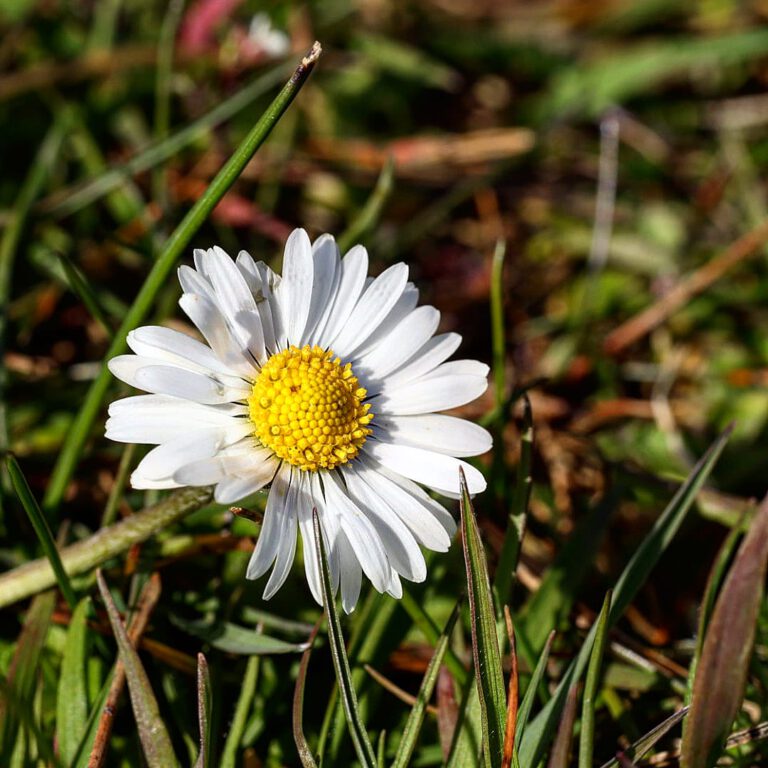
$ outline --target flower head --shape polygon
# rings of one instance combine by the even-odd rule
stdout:
[[[482,454],[492,446],[489,433],[471,422],[435,412],[460,406],[480,396],[487,387],[488,366],[472,360],[447,361],[462,340],[456,333],[436,335],[440,313],[432,306],[416,306],[419,292],[408,280],[408,267],[400,262],[373,279],[368,276],[368,253],[358,245],[341,258],[333,238],[325,234],[312,244],[304,230],[295,230],[286,243],[282,278],[243,251],[234,262],[221,248],[194,251],[195,268],[182,266],[178,274],[184,293],[179,303],[208,344],[166,327],[142,327],[128,334],[128,344],[135,354],[118,356],[108,364],[115,377],[149,393],[111,403],[105,434],[115,441],[155,444],[130,477],[134,488],[171,488],[190,485],[215,485],[215,500],[230,505],[270,485],[262,529],[246,575],[255,580],[272,568],[263,596],[270,598],[284,582],[294,559],[298,530],[301,534],[307,580],[315,600],[322,601],[318,564],[313,550],[312,511],[316,507],[327,546],[333,581],[348,612],[357,604],[363,572],[379,591],[401,596],[400,577],[419,582],[427,575],[421,547],[445,552],[455,529],[454,518],[420,486],[447,496],[458,495],[459,467],[463,467],[471,494],[486,488],[482,473],[458,458]]]

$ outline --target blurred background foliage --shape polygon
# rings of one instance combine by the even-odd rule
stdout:
[[[493,406],[523,388],[531,399],[536,434],[530,514],[512,603],[523,624],[532,609],[541,623],[527,629],[535,653],[556,627],[552,674],[579,647],[604,595],[678,484],[718,433],[733,420],[736,429],[694,510],[624,618],[614,640],[644,660],[641,666],[614,652],[608,663],[595,754],[605,760],[679,706],[705,581],[725,535],[765,492],[768,463],[768,207],[764,177],[768,161],[768,2],[626,0],[499,2],[492,0],[330,1],[170,0],[4,0],[0,6],[0,295],[2,303],[2,398],[9,443],[38,499],[43,496],[54,460],[109,340],[167,236],[201,193],[315,38],[324,44],[321,63],[291,109],[194,241],[245,250],[278,266],[283,241],[294,226],[352,236],[368,246],[376,270],[405,259],[425,301],[442,310],[441,330],[463,333],[462,355],[494,363],[493,382],[506,387],[461,410],[464,416],[489,421],[497,433],[488,492],[475,501],[492,571],[504,538],[513,475],[520,453],[520,400],[500,418]],[[194,658],[204,648],[212,667],[216,748],[223,746],[244,679],[251,687],[231,765],[297,765],[289,720],[298,656],[246,657],[257,623],[291,644],[303,640],[318,615],[297,564],[288,585],[267,605],[243,575],[256,527],[222,509],[206,508],[112,566],[112,583],[159,570],[164,592],[146,634],[143,656],[179,755],[195,756]],[[363,660],[414,692],[431,654],[423,635],[400,604],[371,595],[346,625],[369,728],[396,734],[407,710],[361,670]],[[95,432],[61,511],[71,541],[98,529],[115,480],[122,449]],[[33,704],[42,732],[54,732],[56,682],[71,611],[59,601],[40,652]],[[464,579],[460,546],[433,559],[428,583],[410,591],[440,627],[445,624]],[[7,570],[39,555],[37,540],[21,507],[6,492],[0,522],[0,565]],[[768,613],[763,603],[740,728],[767,720]],[[328,647],[319,642],[308,683],[305,730],[316,744],[332,680]],[[508,243],[501,281],[504,347],[494,359],[490,302],[496,241]],[[126,705],[116,720],[111,765],[138,765],[139,744]],[[4,608],[0,637],[0,670],[11,666],[26,604]],[[153,309],[154,320],[190,330],[174,310],[179,288],[170,280]],[[434,718],[428,718],[414,765],[439,764],[441,752]],[[87,698],[92,705],[110,655],[96,645],[88,662]],[[156,498],[130,489],[113,500],[111,514],[126,515]],[[352,764],[351,750],[338,726],[326,733],[336,765]],[[731,759],[740,765],[760,765],[768,753],[755,743]],[[226,626],[228,645],[205,631]]]

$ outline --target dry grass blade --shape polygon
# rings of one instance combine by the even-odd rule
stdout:
[[[198,663],[197,670],[198,720],[199,724],[200,750],[194,768],[207,768],[211,767],[210,756],[210,723],[212,706],[210,676],[208,665],[204,654],[198,653],[197,659]]]
[[[569,689],[556,737],[554,741],[547,768],[568,768],[572,742],[574,722],[576,718],[578,699],[578,685],[576,684]]]
[[[294,739],[303,768],[316,768],[317,765],[303,731],[303,701],[309,662],[313,646],[322,622],[322,617],[315,625],[308,640],[306,648],[302,655],[294,691],[292,714],[292,727]]]
[[[683,740],[681,765],[685,768],[700,768],[714,764],[721,754],[731,728],[742,702],[768,564],[768,495],[762,503],[747,535],[741,545],[715,605],[704,642],[694,684],[689,717]]]
[[[365,663],[363,667],[368,674],[380,685],[390,693],[404,703],[412,707],[417,703],[417,697],[409,693],[392,681],[369,664]],[[431,714],[437,716],[437,708],[432,705],[427,705],[426,710]]]
[[[171,768],[178,764],[169,735],[166,729],[146,672],[128,636],[108,588],[100,571],[97,571],[97,581],[100,593],[105,604],[119,650],[120,658],[125,668],[125,672],[134,713],[143,750],[149,768]]]
[[[502,759],[502,768],[510,768],[513,764],[517,766],[517,759],[515,743],[519,696],[519,690],[518,659],[516,649],[514,628],[509,607],[504,605],[504,615],[510,648],[510,674],[508,687],[506,725]]]

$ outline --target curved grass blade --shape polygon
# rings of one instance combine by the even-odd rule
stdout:
[[[172,768],[178,764],[169,735],[166,729],[147,675],[136,652],[131,643],[108,588],[101,572],[97,570],[97,584],[106,607],[111,626],[118,645],[120,659],[124,667],[134,714],[142,747],[149,768]]]
[[[547,664],[551,648],[556,633],[553,629],[549,635],[535,667],[525,694],[519,708],[517,718],[517,727],[515,737],[515,747],[519,750],[523,735],[528,722],[537,693],[543,679]]]
[[[596,622],[596,631],[588,668],[582,703],[582,712],[579,751],[579,768],[593,768],[595,716],[595,702],[599,688],[601,666],[608,634],[608,616],[610,609],[612,592],[608,590],[600,613]]]
[[[66,765],[70,765],[78,752],[80,742],[86,730],[88,721],[87,674],[88,634],[87,619],[91,604],[90,598],[84,598],[78,604],[70,619],[61,665],[57,696],[56,723],[57,739],[60,757]]]
[[[212,709],[212,698],[209,668],[204,654],[198,653],[197,659],[198,663],[197,673],[198,719],[199,724],[200,750],[194,768],[211,768],[210,724]]]
[[[464,474],[460,469],[460,503],[462,538],[467,575],[475,675],[480,701],[483,738],[483,751],[485,764],[491,768],[501,768],[507,704],[493,602],[488,575],[487,564]]]
[[[697,494],[705,482],[731,434],[732,428],[728,427],[710,447],[694,468],[643,541],[625,568],[614,588],[614,597],[607,623],[609,628],[613,627],[636,595],[660,557],[676,534]],[[555,723],[564,705],[567,692],[582,674],[588,662],[597,625],[594,625],[579,654],[569,666],[552,698],[526,730],[520,748],[520,757],[522,765],[535,765],[540,758],[553,731]]]
[[[519,699],[518,659],[517,655],[514,628],[509,607],[504,605],[504,614],[510,649],[510,673],[507,698],[508,704],[507,708],[505,734],[503,750],[502,768],[520,768],[515,745]]]
[[[83,273],[66,254],[59,252],[55,253],[61,265],[67,280],[68,285],[75,294],[82,302],[95,321],[101,326],[110,341],[113,337],[113,329],[99,301],[97,291],[92,287]]]
[[[678,723],[683,719],[688,712],[689,708],[686,707],[676,712],[632,744],[629,748],[623,751],[622,755],[627,761],[632,760],[640,759],[665,735]],[[603,764],[600,768],[621,768],[621,763],[618,757],[616,757]]]
[[[392,768],[406,768],[410,763],[423,722],[427,706],[435,687],[443,660],[450,641],[450,636],[459,614],[459,604],[457,604],[452,613],[439,639],[434,654],[426,671],[419,690],[416,701],[406,722],[401,740],[399,744]]]
[[[292,727],[294,739],[303,768],[317,768],[317,764],[314,758],[303,731],[303,711],[304,693],[309,662],[313,646],[321,624],[322,618],[314,627],[308,641],[300,663],[294,694],[292,712]]]
[[[703,644],[700,662],[696,673],[690,710],[682,744],[681,768],[702,768],[714,765],[720,757],[731,728],[742,703],[768,567],[768,496],[765,497],[745,538],[741,544],[716,602]]]
[[[74,611],[77,605],[77,599],[61,560],[60,555],[47,521],[35,498],[17,461],[13,455],[9,454],[6,458],[6,465],[15,491],[33,527],[52,569],[61,591],[70,607]]]
[[[352,683],[351,672],[344,644],[338,612],[335,603],[328,562],[317,511],[313,509],[313,519],[316,554],[320,567],[323,601],[328,619],[328,634],[336,676],[349,729],[357,755],[364,768],[376,768],[376,757],[367,733],[359,715],[357,698]]]
[[[569,689],[558,730],[554,741],[547,768],[568,768],[570,754],[578,701],[578,685],[576,684]]]
[[[146,316],[158,293],[164,285],[189,242],[265,140],[302,87],[313,70],[321,51],[320,44],[316,43],[275,99],[172,234],[155,262],[136,299],[127,313],[106,355],[101,370],[91,385],[79,412],[62,446],[48,486],[43,506],[48,510],[55,510],[59,506],[92,428],[112,378],[105,362],[126,350],[126,337]]]

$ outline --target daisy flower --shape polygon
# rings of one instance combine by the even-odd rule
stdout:
[[[255,580],[272,568],[263,596],[268,599],[283,585],[293,562],[300,531],[307,579],[315,600],[322,602],[319,568],[313,547],[312,509],[316,507],[327,548],[334,589],[340,589],[344,609],[349,613],[358,600],[363,572],[378,591],[401,597],[400,576],[417,583],[427,576],[421,547],[446,552],[456,528],[453,517],[421,487],[449,497],[459,495],[459,466],[464,468],[470,493],[480,493],[486,486],[482,473],[457,457],[475,456],[491,449],[489,432],[465,420],[437,413],[472,401],[486,391],[488,366],[474,360],[447,361],[462,341],[456,332],[436,335],[440,314],[433,306],[417,306],[418,291],[408,280],[408,266],[398,262],[374,279],[368,276],[368,254],[362,246],[353,247],[342,259],[332,236],[324,235],[311,244],[305,231],[297,228],[286,242],[282,277],[244,251],[234,261],[219,247],[194,252],[195,269],[184,265],[178,271],[183,293],[179,303],[208,344],[166,327],[140,327],[127,336],[133,354],[114,357],[108,365],[117,378],[147,393],[111,403],[105,436],[119,442],[155,444],[130,477],[134,489],[215,485],[215,501],[229,505],[269,486],[262,527],[246,576]]]

